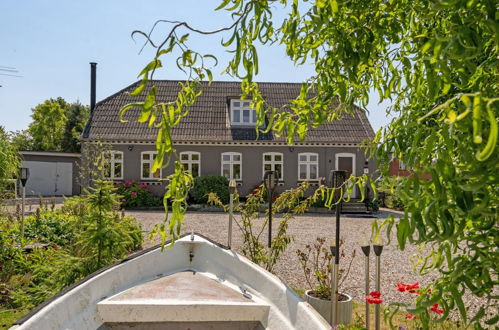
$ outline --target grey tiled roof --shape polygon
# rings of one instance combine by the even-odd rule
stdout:
[[[203,92],[194,105],[190,108],[189,113],[173,131],[174,142],[220,142],[257,140],[256,131],[252,128],[230,127],[228,116],[228,98],[239,98],[241,92],[239,82],[213,82],[209,87],[207,83],[203,83]],[[98,102],[83,135],[83,139],[100,140],[155,141],[157,128],[149,128],[146,123],[137,122],[138,109],[130,109],[123,118],[129,121],[121,124],[118,117],[119,110],[126,104],[143,100],[144,96],[131,97],[128,93],[134,90],[138,81],[102,101]],[[311,129],[307,135],[306,142],[332,143],[359,143],[366,139],[372,139],[374,134],[371,126],[363,109],[357,108],[354,115],[344,115],[341,120],[326,123],[315,129]],[[260,91],[268,103],[273,106],[280,107],[287,104],[299,94],[300,83],[259,83]],[[175,99],[179,90],[179,81],[157,80],[151,82],[157,87],[157,101],[171,101]],[[278,137],[271,133],[259,135],[258,141],[285,141],[285,137]]]

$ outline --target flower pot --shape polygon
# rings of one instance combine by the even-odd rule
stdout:
[[[313,296],[313,290],[307,290],[305,293],[306,300],[326,321],[331,322],[331,306],[332,304],[330,300],[324,300]],[[353,303],[352,299],[349,295],[342,293],[339,294],[347,299],[339,301],[338,310],[338,324],[350,324],[352,321],[353,307]]]

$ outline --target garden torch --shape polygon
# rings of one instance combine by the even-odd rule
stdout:
[[[383,249],[383,245],[373,245],[373,249],[376,256],[376,277],[375,290],[379,292],[380,290],[380,273],[381,269],[380,268],[381,264],[380,257]],[[375,329],[378,330],[380,329],[380,305],[376,303],[375,308]]]
[[[21,223],[21,240],[23,239],[24,235],[24,224],[25,204],[25,186],[27,181],[29,177],[29,168],[20,168],[19,177],[22,187],[22,202]]]
[[[364,245],[366,246],[361,246],[361,249],[365,256],[365,295],[367,296],[370,294],[369,265],[370,245]],[[365,305],[365,318],[366,316],[365,323],[366,329],[370,329],[369,321],[370,315],[369,304],[366,300]]]
[[[272,233],[272,211],[273,193],[278,183],[278,175],[276,171],[266,171],[264,174],[264,185],[268,195],[269,209],[268,208],[269,218],[269,224],[268,241],[268,245],[269,249],[271,247]]]
[[[229,194],[230,192],[229,198],[230,196],[229,205],[229,219],[228,240],[228,248],[231,249],[232,233],[233,212],[233,206],[234,194],[236,193],[236,189],[237,185],[235,180],[230,180],[229,183]]]
[[[332,302],[331,306],[332,310],[331,324],[334,325],[338,324],[338,282],[339,274],[340,240],[340,213],[343,196],[341,195],[342,189],[336,191],[337,198],[335,211],[336,215],[335,248],[334,257],[333,278],[334,280],[332,284],[332,294],[331,296]],[[332,184],[334,188],[338,188],[342,186],[345,181],[346,177],[346,171],[338,170],[332,172]]]

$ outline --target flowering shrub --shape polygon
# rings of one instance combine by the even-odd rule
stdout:
[[[118,183],[115,185],[117,189],[117,193],[121,196],[120,200],[122,207],[132,207],[155,206],[162,206],[162,198],[154,195],[146,184],[141,182],[131,181],[126,181],[123,183]]]

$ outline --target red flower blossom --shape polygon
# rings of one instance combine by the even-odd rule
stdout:
[[[366,302],[368,302],[370,304],[381,304],[383,301],[383,299],[371,297],[372,296],[366,296]]]
[[[444,309],[439,309],[439,304],[437,303],[435,303],[430,309],[429,311],[437,314],[442,314],[444,311]]]
[[[370,291],[370,296],[374,298],[380,298],[381,294],[379,291],[372,291],[371,293]]]
[[[420,283],[416,282],[412,284],[398,283],[397,284],[397,290],[400,292],[405,292],[407,291],[411,293],[417,293],[419,292],[415,289],[419,289],[419,284]]]
[[[410,313],[406,314],[406,319],[414,319],[415,315]]]

